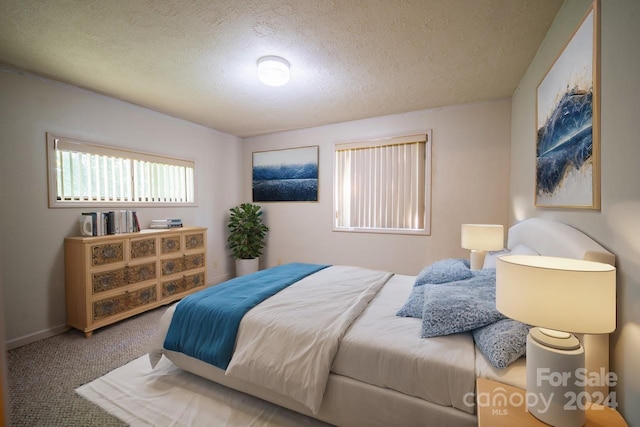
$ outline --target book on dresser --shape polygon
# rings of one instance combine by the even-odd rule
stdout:
[[[153,229],[179,228],[183,226],[181,219],[153,219],[150,224],[150,228]]]
[[[180,299],[206,286],[206,227],[183,227],[160,230],[146,230],[136,233],[125,233],[91,237],[67,237],[64,242],[67,324],[84,332],[87,337],[96,329],[151,309]]]
[[[117,211],[95,212],[84,212],[80,215],[83,217],[89,216],[91,219],[91,234],[94,236],[99,236],[135,232],[140,231],[139,223],[136,211],[126,210],[119,210]],[[81,228],[81,234],[83,234],[83,230]]]

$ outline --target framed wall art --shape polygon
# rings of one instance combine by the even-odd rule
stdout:
[[[252,178],[253,202],[300,201],[318,201],[318,146],[305,147],[258,152],[253,152]]]
[[[597,0],[592,4],[565,46],[538,86],[536,100],[537,108],[536,133],[536,168],[535,207],[600,209],[600,145],[599,42],[599,4]]]

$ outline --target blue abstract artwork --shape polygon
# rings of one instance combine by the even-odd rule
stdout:
[[[599,139],[596,131],[598,118],[595,114],[598,97],[595,71],[599,61],[595,60],[596,56],[594,38],[596,11],[595,2],[583,19],[573,36],[538,87],[537,96],[536,195],[535,205],[540,207],[599,208],[600,203],[597,179],[599,179]]]
[[[258,152],[253,152],[253,174],[252,181],[254,202],[295,201],[318,201],[318,146]]]

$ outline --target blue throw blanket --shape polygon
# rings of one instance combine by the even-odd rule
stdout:
[[[327,265],[292,263],[257,272],[250,275],[238,277],[201,291],[184,298],[176,307],[164,344],[164,349],[181,352],[226,370],[232,356],[241,319],[249,310],[281,290],[309,275],[328,267]]]

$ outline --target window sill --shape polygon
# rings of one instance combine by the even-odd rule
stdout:
[[[430,231],[425,229],[420,230],[408,229],[391,229],[369,228],[354,228],[334,227],[332,231],[337,232],[364,233],[382,234],[405,235],[430,236]]]

